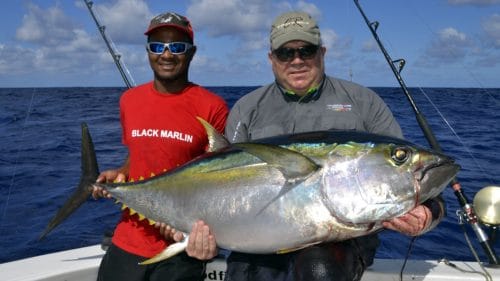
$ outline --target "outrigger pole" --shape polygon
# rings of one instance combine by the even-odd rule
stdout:
[[[89,0],[84,0],[84,1],[100,32],[102,37],[104,40],[113,59],[127,87],[127,88],[131,88],[135,86],[135,83],[132,78],[127,68],[122,64],[121,60],[121,55],[116,52],[114,48],[114,43],[112,46],[112,42],[105,33],[105,26],[101,25],[98,20],[92,8],[94,2]]]
[[[371,32],[392,70],[402,89],[413,109],[418,123],[432,149],[439,152],[443,152],[432,130],[423,114],[421,113],[400,74],[405,64],[405,59],[392,60],[379,38],[376,31],[379,25],[378,21],[370,22],[361,7],[358,0],[353,0],[364,19]],[[463,211],[463,215],[465,219],[473,229],[483,249],[489,260],[490,265],[498,266],[499,264],[498,259],[494,250],[489,243],[489,239],[482,228],[481,228],[473,207],[468,201],[468,200],[463,192],[460,184],[455,177],[450,183]],[[395,67],[397,63],[398,68]]]

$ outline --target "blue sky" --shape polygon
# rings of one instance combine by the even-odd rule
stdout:
[[[326,70],[329,75],[352,80],[367,86],[397,86],[396,80],[352,0],[282,1],[256,0],[206,0],[188,1],[94,0],[95,11],[137,85],[152,79],[144,44],[146,38],[143,34],[151,17],[165,11],[174,11],[185,15],[192,21],[195,31],[195,43],[198,49],[190,71],[190,80],[205,86],[253,86],[266,84],[273,80],[267,56],[269,48],[269,28],[275,16],[284,11],[301,10],[311,13],[319,22],[324,43],[327,48]],[[409,87],[500,87],[500,0],[359,0],[369,19],[380,23],[378,34],[393,59],[403,58],[408,62],[401,74]],[[3,1],[0,13],[0,87],[124,86],[123,82],[83,0],[22,0],[18,1]]]

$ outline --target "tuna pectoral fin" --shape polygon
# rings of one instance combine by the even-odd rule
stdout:
[[[183,241],[176,243],[170,245],[166,248],[160,253],[151,258],[140,263],[138,264],[142,265],[146,265],[158,262],[169,258],[178,254],[186,249],[188,243],[189,237],[190,236],[186,236],[186,237]]]
[[[82,131],[81,154],[81,177],[80,182],[76,190],[58,211],[49,223],[39,238],[39,240],[43,238],[77,209],[81,205],[88,199],[91,194],[93,189],[92,185],[94,184],[99,172],[92,140],[86,124],[82,123],[81,127]]]
[[[289,181],[292,182],[303,179],[320,167],[316,163],[309,158],[298,152],[294,151],[274,145],[254,143],[237,143],[232,146],[239,148],[248,153],[251,154],[265,162],[278,168]]]
[[[237,143],[232,145],[256,157],[270,165],[276,167],[283,174],[287,181],[287,184],[285,184],[278,194],[267,203],[263,207],[256,215],[260,215],[264,210],[281,197],[293,189],[300,182],[307,178],[308,176],[319,168],[317,164],[309,158],[298,152],[270,144],[248,143]]]

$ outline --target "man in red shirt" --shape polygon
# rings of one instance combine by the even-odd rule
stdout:
[[[204,128],[195,117],[199,116],[207,121],[221,133],[223,133],[228,112],[227,106],[222,98],[193,83],[188,80],[189,65],[197,49],[193,44],[194,35],[189,19],[175,13],[164,13],[153,18],[145,34],[148,37],[146,47],[150,64],[154,74],[154,80],[126,91],[120,99],[120,116],[122,128],[122,141],[127,146],[129,154],[124,164],[120,168],[103,172],[98,178],[97,182],[125,181],[137,181],[157,175],[181,165],[203,153],[208,143],[207,135]],[[175,230],[164,224],[150,225],[147,220],[140,220],[137,214],[132,215],[126,208],[114,232],[112,244],[104,256],[99,269],[98,280],[204,280],[204,260],[212,258],[217,254],[214,237],[209,232],[208,227],[200,221],[193,226],[186,252],[155,264],[145,266],[138,263],[157,254],[173,242]],[[110,196],[101,189],[95,188],[93,197]]]

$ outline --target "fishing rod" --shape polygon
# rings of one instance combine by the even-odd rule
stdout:
[[[390,67],[415,113],[417,121],[427,140],[432,149],[439,152],[442,152],[441,147],[436,138],[424,115],[422,114],[405,84],[405,83],[400,74],[405,64],[405,59],[392,60],[380,40],[377,33],[377,29],[379,25],[378,21],[370,22],[368,19],[359,3],[359,0],[354,0],[354,2],[360,12]],[[471,205],[463,192],[460,184],[456,178],[453,178],[450,184],[453,189],[456,196],[463,211],[463,215],[466,220],[474,231],[489,261],[489,265],[500,266],[498,259],[494,250],[489,243],[489,239],[480,225],[472,204]],[[397,64],[399,68],[395,68]]]
[[[121,55],[116,52],[113,44],[110,38],[108,38],[105,32],[105,26],[101,25],[98,20],[93,10],[93,1],[89,0],[84,0],[85,3],[100,33],[108,48],[108,50],[112,57],[119,71],[122,78],[128,89],[136,86],[136,85],[130,73],[124,64],[122,65],[121,59]],[[101,248],[106,251],[111,243],[111,237],[113,236],[113,232],[108,231],[104,233],[104,237],[101,243]]]
[[[131,88],[135,86],[135,83],[132,78],[129,71],[121,61],[121,55],[116,52],[111,40],[107,36],[105,32],[105,26],[101,25],[98,20],[92,8],[93,6],[93,1],[89,0],[84,0],[85,3],[90,13],[96,24],[101,35],[104,40],[111,55],[127,87],[127,88]]]

